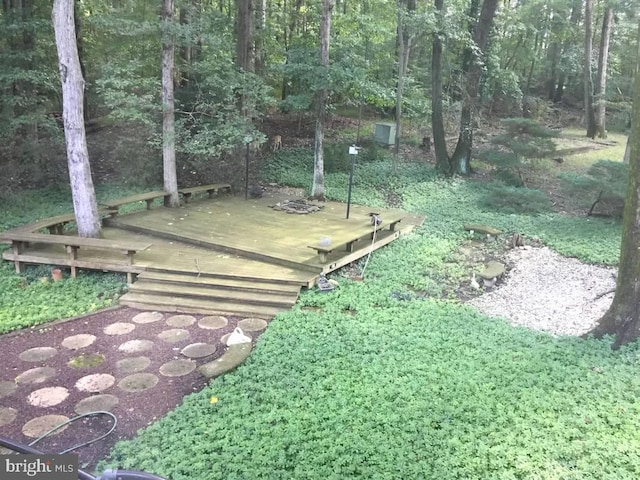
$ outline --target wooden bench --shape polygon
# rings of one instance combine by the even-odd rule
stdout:
[[[152,244],[138,241],[128,241],[81,237],[66,235],[58,235],[24,232],[14,230],[0,233],[0,241],[12,244],[12,248],[16,270],[17,274],[22,272],[22,263],[20,259],[25,247],[31,244],[36,244],[63,245],[68,255],[72,278],[77,276],[77,268],[76,261],[78,258],[78,249],[82,247],[112,250],[117,250],[127,257],[127,265],[132,265],[135,253],[148,249]],[[127,281],[132,284],[133,278],[133,274],[127,271]],[[99,264],[95,266],[99,269]]]
[[[100,202],[100,204],[108,209],[109,215],[113,217],[118,215],[120,206],[131,203],[145,201],[147,210],[150,210],[153,202],[158,198],[163,198],[163,204],[167,207],[170,196],[170,194],[164,191],[153,191],[134,195],[126,197]]]
[[[214,194],[216,194],[220,191],[231,192],[231,184],[210,184],[208,185],[204,185],[186,188],[178,189],[179,193],[183,196],[185,203],[189,203],[192,195],[194,194],[206,192],[208,194],[208,198],[213,198]]]
[[[76,221],[75,214],[71,213],[62,215],[51,217],[36,221],[36,222],[20,226],[10,230],[11,231],[20,232],[35,233],[41,230],[45,230],[52,234],[62,235],[65,227],[68,224]],[[109,214],[111,213],[108,209],[99,209],[97,213],[101,216]]]
[[[331,252],[342,250],[348,252],[353,252],[353,248],[356,243],[364,240],[373,241],[374,232],[378,232],[387,228],[391,231],[395,231],[396,225],[401,221],[403,217],[395,217],[386,222],[382,216],[383,221],[377,225],[370,225],[365,229],[364,227],[361,232],[355,232],[344,238],[342,238],[327,244],[320,242],[307,246],[319,254],[321,264],[327,263],[327,257]]]

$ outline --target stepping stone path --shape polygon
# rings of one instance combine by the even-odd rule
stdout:
[[[0,336],[0,348],[14,341],[25,348],[15,353],[6,367],[0,366],[0,434],[25,444],[77,416],[100,411],[112,412],[120,422],[140,421],[135,428],[141,428],[157,417],[158,409],[151,413],[140,407],[150,401],[170,402],[167,408],[173,408],[184,396],[213,378],[233,369],[248,357],[253,347],[252,343],[226,346],[226,338],[238,326],[254,340],[269,324],[261,318],[247,318],[142,312],[123,308],[122,314],[104,318],[103,322],[91,329],[91,318],[60,323],[42,332],[28,331],[15,336]],[[80,426],[69,424],[50,434],[59,435],[69,428],[67,435],[73,435]],[[164,398],[178,393],[177,399],[169,400]]]

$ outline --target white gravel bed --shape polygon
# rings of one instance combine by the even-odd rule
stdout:
[[[615,289],[617,269],[586,264],[576,259],[563,257],[546,247],[536,248],[515,249],[507,254],[506,265],[511,266],[500,282],[492,288],[486,288],[485,293],[467,302],[485,314],[504,318],[513,324],[547,332],[557,335],[580,335],[589,331],[609,308],[613,299],[613,293],[604,294]]]

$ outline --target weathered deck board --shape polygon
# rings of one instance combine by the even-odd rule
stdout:
[[[83,248],[76,267],[142,274],[135,287],[121,299],[121,303],[135,307],[198,313],[243,313],[266,317],[287,309],[295,300],[301,286],[310,287],[321,272],[329,272],[360,258],[368,253],[389,243],[425,219],[396,210],[373,209],[352,204],[350,219],[345,219],[346,205],[328,201],[320,211],[310,214],[289,214],[269,208],[272,204],[293,198],[268,196],[252,200],[226,195],[210,199],[196,200],[174,209],[161,206],[104,220],[103,237],[114,242],[144,242],[152,246],[136,253],[134,265],[128,264],[119,253],[101,249]],[[400,230],[391,231],[385,227],[376,233],[375,243],[368,241],[356,241],[351,252],[339,250],[328,253],[326,264],[321,263],[318,254],[309,247],[327,236],[337,243],[342,239],[369,238],[368,233],[373,232],[369,215],[372,211],[381,216],[385,225],[401,218]],[[69,259],[63,245],[32,244],[24,247],[20,261],[25,262],[69,266]],[[13,252],[4,252],[3,257],[13,260]],[[169,285],[164,288],[158,281]]]

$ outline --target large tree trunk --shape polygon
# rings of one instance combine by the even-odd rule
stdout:
[[[174,16],[174,0],[163,0],[162,9],[163,32],[162,49],[162,96],[163,118],[163,164],[164,186],[165,191],[171,195],[166,206],[179,207],[175,145],[175,115],[174,92],[174,70],[175,50],[173,34],[171,30]]]
[[[76,42],[74,19],[74,0],[54,0],[52,16],[59,62],[59,67],[62,86],[63,108],[63,118],[70,180],[74,210],[79,236],[86,237],[100,237],[100,220],[91,173],[84,125],[83,96],[84,82],[81,71]]]
[[[443,116],[442,97],[443,93],[442,78],[442,38],[445,34],[443,30],[443,26],[444,0],[435,0],[434,5],[438,13],[439,26],[433,35],[432,46],[432,67],[431,71],[432,85],[432,131],[437,168],[441,173],[450,174],[450,166],[446,142]]]
[[[622,240],[616,291],[612,305],[599,322],[592,332],[598,338],[610,334],[615,335],[614,349],[637,339],[640,335],[640,250],[638,246],[640,242],[640,29],[639,27],[638,44],[638,55],[636,67],[632,125],[632,129],[630,137],[630,165],[629,180],[624,210]]]
[[[328,96],[328,91],[325,85],[318,91],[316,99],[317,111],[314,154],[314,168],[313,183],[311,197],[317,200],[325,200],[324,172],[324,154],[323,150],[324,134]],[[328,77],[329,55],[330,43],[331,17],[333,7],[333,0],[322,0],[322,14],[320,28],[320,63],[325,73],[323,80],[326,84]]]
[[[254,66],[254,23],[253,14],[254,16],[253,0],[236,0],[237,9],[236,32],[236,66],[241,70],[248,72],[253,72]]]
[[[587,137],[591,138],[595,138],[596,132],[596,128],[595,115],[593,105],[593,84],[591,67],[592,59],[592,52],[593,30],[592,26],[593,20],[593,0],[585,0],[585,16],[584,20],[585,28],[584,57],[583,73],[584,95],[584,113],[587,130]]]
[[[607,74],[608,58],[613,15],[613,11],[611,7],[607,7],[604,13],[602,27],[599,56],[598,67],[596,82],[597,89],[596,94],[596,112],[595,116],[596,130],[599,138],[606,138],[606,90]]]
[[[475,31],[473,37],[475,45],[475,49],[467,51],[470,59],[461,114],[459,138],[451,160],[453,172],[462,175],[468,175],[470,171],[470,165],[473,137],[473,122],[476,112],[476,104],[479,91],[482,68],[482,62],[481,55],[485,53],[497,6],[497,0],[484,0],[480,16],[476,24]]]

